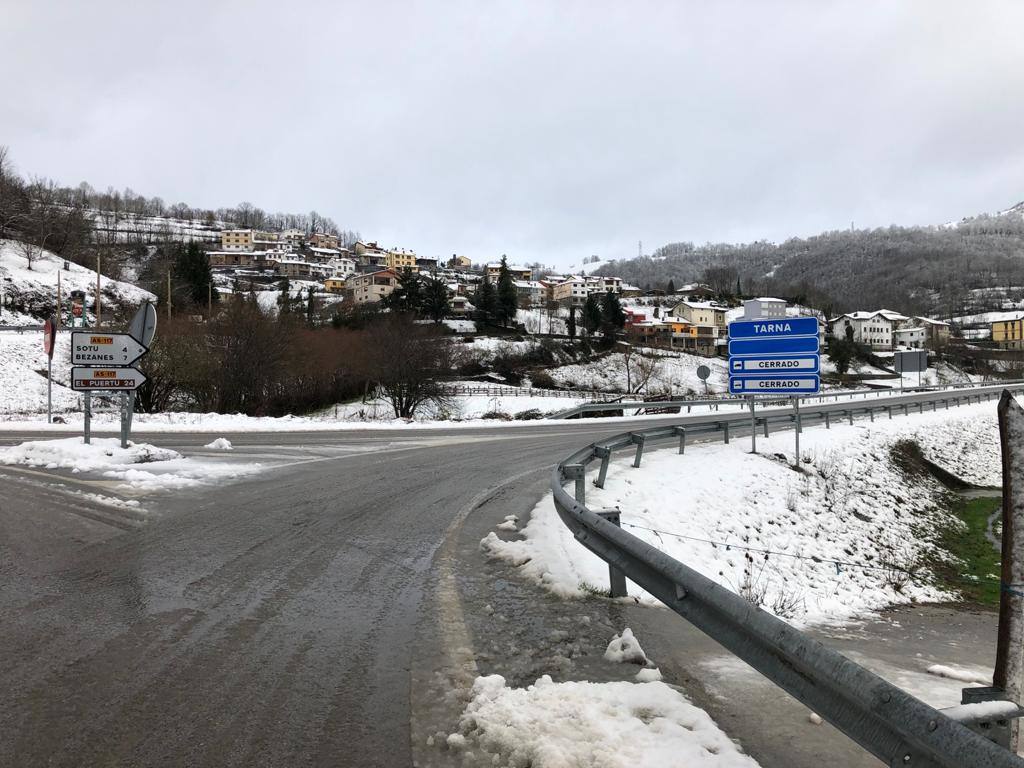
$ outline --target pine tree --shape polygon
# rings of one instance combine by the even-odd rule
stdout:
[[[567,322],[567,331],[570,338],[575,338],[577,329],[576,322],[576,306],[570,306],[569,316]]]
[[[482,314],[485,321],[492,320],[496,314],[497,306],[497,296],[494,285],[490,283],[489,279],[485,276],[482,284],[475,294],[474,301],[478,310]]]
[[[607,290],[602,297],[601,304],[601,325],[603,334],[609,339],[613,338],[615,333],[623,328],[625,324],[625,314],[623,310],[617,293],[612,290]]]
[[[450,311],[449,290],[444,281],[436,277],[427,277],[424,282],[422,309],[425,315],[433,319],[435,323],[439,323]]]
[[[601,325],[602,319],[601,305],[595,293],[590,293],[587,297],[583,309],[583,323],[588,335],[593,335]]]
[[[278,298],[279,310],[281,314],[286,314],[291,312],[292,307],[292,303],[290,291],[290,281],[286,275],[279,283],[280,296]]]
[[[497,313],[503,324],[507,324],[509,320],[515,320],[518,307],[518,293],[507,264],[507,257],[503,255],[500,264],[497,287]]]
[[[187,246],[177,245],[174,269],[175,279],[184,290],[188,300],[197,305],[205,305],[210,294],[210,287],[213,282],[213,278],[208,256],[200,247],[198,243],[190,241]],[[219,294],[215,287],[212,291],[212,301],[219,302]]]
[[[735,292],[736,297],[742,297],[742,291],[741,280],[739,276],[737,276],[736,289],[736,294]]]
[[[396,311],[417,314],[421,311],[423,298],[422,289],[419,275],[406,266],[398,276],[396,288],[387,298],[385,305]]]
[[[666,294],[673,295],[676,293],[676,288],[673,279],[670,279],[668,283]]]
[[[306,311],[306,322],[310,327],[314,324],[315,311],[314,294],[313,287],[308,288]]]

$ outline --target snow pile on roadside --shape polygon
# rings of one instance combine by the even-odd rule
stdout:
[[[630,768],[648,766],[688,768],[698,765],[710,768],[755,768],[758,763],[741,752],[704,711],[693,706],[684,696],[662,682],[558,682],[545,675],[528,688],[509,688],[501,675],[477,677],[472,690],[473,697],[461,718],[459,731],[447,737],[449,749],[471,750],[496,764],[540,768]]]
[[[603,658],[614,663],[631,663],[645,666],[648,660],[646,655],[631,629],[626,627],[621,634],[614,635],[605,652]]]
[[[926,576],[909,579],[905,571],[918,571],[926,558],[944,556],[934,542],[940,526],[954,522],[943,509],[940,484],[926,476],[908,476],[895,461],[892,448],[903,439],[920,440],[923,455],[951,472],[989,481],[1000,475],[995,404],[990,402],[958,409],[833,428],[807,428],[802,435],[803,473],[790,468],[794,436],[788,431],[758,441],[759,455],[751,455],[745,438],[729,444],[694,445],[683,457],[672,451],[648,452],[639,471],[630,468],[624,455],[613,463],[604,490],[588,486],[588,505],[592,508],[620,507],[624,529],[775,614],[799,624],[838,621],[900,602],[950,599],[951,595],[928,583]],[[558,518],[549,494],[533,511],[519,538],[505,542],[492,532],[480,542],[483,552],[514,564],[522,574],[562,596],[578,596],[607,582],[607,564],[580,545]],[[630,581],[629,593],[647,602],[658,602]]]
[[[205,448],[213,450],[222,450],[229,451],[234,449],[230,441],[226,438],[220,437],[205,445]]]
[[[979,673],[975,671],[949,666],[936,664],[928,667],[926,671],[930,674],[966,683],[973,683],[988,686],[992,685],[991,675]]]
[[[98,472],[104,477],[121,480],[124,487],[142,491],[160,491],[186,488],[235,478],[255,472],[260,468],[259,464],[226,463],[185,458],[175,451],[143,443],[129,443],[128,448],[122,449],[118,438],[93,438],[91,444],[84,444],[80,436],[46,441],[31,441],[0,450],[0,464],[19,464],[50,469],[70,469],[73,473]]]
[[[180,454],[174,451],[143,443],[129,443],[128,448],[121,448],[119,438],[94,438],[90,444],[85,444],[80,437],[44,441],[30,441],[0,450],[0,463],[9,465],[20,464],[37,467],[56,468],[67,468],[80,472],[112,469],[134,464],[164,461],[181,458]]]

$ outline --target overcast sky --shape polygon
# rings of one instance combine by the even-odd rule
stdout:
[[[431,255],[466,254],[479,261],[496,255],[567,266],[587,256],[628,257],[670,242],[777,240],[850,226],[943,222],[1024,200],[1024,3],[1018,2],[668,2],[322,2],[71,2],[0,0],[0,136],[21,173],[120,188],[211,209],[248,200],[268,211],[320,212],[369,239]]]

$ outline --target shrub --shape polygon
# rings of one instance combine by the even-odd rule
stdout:
[[[522,411],[515,414],[515,420],[523,421],[538,420],[542,419],[543,415],[539,409],[534,408]]]
[[[536,370],[530,373],[530,377],[532,384],[535,387],[547,389],[553,389],[558,388],[558,384],[548,372],[544,370]]]

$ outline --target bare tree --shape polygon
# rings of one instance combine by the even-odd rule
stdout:
[[[621,346],[622,358],[622,366],[626,379],[626,391],[631,394],[639,394],[645,391],[649,383],[660,368],[660,362],[657,357],[643,354],[637,347],[631,344],[625,344]]]
[[[363,348],[362,374],[376,386],[393,407],[396,417],[412,418],[419,407],[426,403],[445,404],[449,398],[440,379],[451,374],[456,362],[452,344],[433,326],[416,325],[408,318],[392,314],[372,324],[366,331]]]

